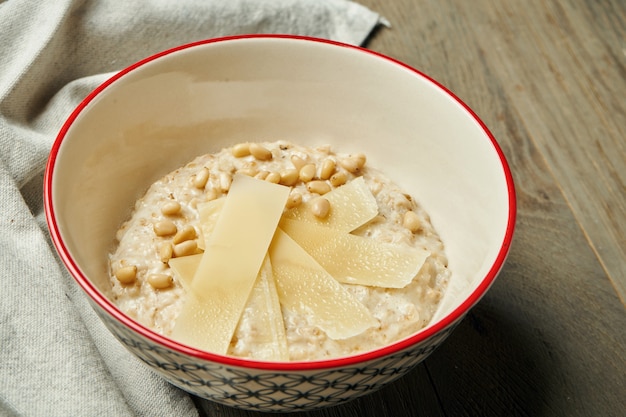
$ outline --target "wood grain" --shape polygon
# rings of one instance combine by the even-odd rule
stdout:
[[[406,376],[379,391],[342,406],[297,415],[304,417],[457,416],[623,416],[626,409],[626,170],[626,2],[622,0],[393,0],[358,0],[387,18],[393,26],[377,30],[365,46],[418,68],[448,87],[478,114],[498,140],[512,168],[518,196],[518,223],[511,253],[496,283],[438,350]],[[257,417],[270,415],[236,410],[207,402],[199,402],[204,416]]]
[[[626,100],[625,55],[621,48],[626,37],[626,3],[622,1],[613,4],[622,8],[616,15],[622,17],[621,43],[610,44],[603,37],[602,24],[593,19],[594,13],[604,16],[615,11],[607,2],[579,2],[576,8],[569,2],[526,2],[525,6],[507,10],[501,2],[495,2],[490,15],[508,29],[497,32],[504,36],[485,36],[486,50],[501,50],[496,54],[490,54],[495,76],[513,87],[508,89],[508,100],[516,109],[537,148],[541,152],[582,229],[621,296],[626,301],[626,138]],[[543,13],[529,12],[533,7],[540,8]],[[529,31],[520,26],[520,22],[527,22]],[[603,4],[606,10],[590,10]],[[519,62],[519,56],[525,57],[521,65],[511,65]],[[546,27],[553,28],[548,37]],[[516,34],[504,38],[505,33]]]
[[[391,19],[390,14],[402,17],[392,29],[375,37],[368,46],[411,64],[447,85],[479,114],[499,140],[512,167],[518,190],[519,214],[517,232],[511,256],[496,285],[443,346],[425,362],[445,415],[622,415],[626,405],[626,316],[622,302],[626,285],[624,246],[625,193],[624,128],[626,78],[624,74],[624,3],[610,2],[554,2],[420,1],[421,19],[399,14],[403,2],[383,3],[365,2]]]
[[[626,300],[626,99],[626,1],[547,1],[543,0],[515,1],[406,1],[389,3],[377,1],[362,2],[384,14],[399,17],[390,31],[374,38],[368,46],[415,66],[447,85],[479,113],[490,127],[497,116],[490,108],[480,106],[484,98],[474,96],[490,91],[476,88],[474,75],[486,73],[501,86],[498,92],[515,111],[546,162],[548,175],[554,176],[578,223],[623,301]],[[407,2],[411,4],[402,14],[401,9]]]
[[[519,200],[524,209],[520,211],[517,234],[507,263],[495,285],[444,345],[426,361],[446,415],[463,416],[479,415],[538,416],[546,415],[583,416],[590,415],[619,416],[626,407],[625,380],[626,314],[604,271],[578,228],[569,207],[556,188],[542,173],[545,169],[543,160],[530,144],[511,164],[522,173],[535,178],[534,185],[520,189]],[[549,240],[536,241],[537,236],[550,236]],[[466,382],[451,385],[450,380]]]

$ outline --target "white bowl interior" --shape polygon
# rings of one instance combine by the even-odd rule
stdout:
[[[424,77],[398,63],[361,50],[320,42],[275,38],[246,38],[205,44],[173,52],[131,70],[102,91],[81,112],[67,131],[58,153],[51,183],[51,195],[57,225],[68,252],[80,270],[103,292],[107,291],[106,253],[110,250],[117,228],[128,215],[133,203],[154,180],[197,156],[242,141],[283,139],[306,145],[332,144],[337,151],[367,153],[369,164],[382,170],[424,205],[443,240],[453,278],[437,316],[444,317],[468,297],[490,270],[500,251],[506,233],[509,206],[508,193],[502,162],[487,133],[462,104]]]

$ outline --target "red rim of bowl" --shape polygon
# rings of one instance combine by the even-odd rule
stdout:
[[[451,325],[463,316],[472,306],[478,302],[489,288],[500,271],[509,252],[515,226],[516,212],[516,198],[512,174],[501,148],[487,127],[469,107],[448,89],[435,80],[419,71],[397,60],[362,47],[329,40],[304,36],[286,35],[266,35],[250,34],[209,39],[181,45],[150,56],[127,67],[114,75],[99,86],[84,99],[71,114],[62,127],[53,144],[45,170],[44,189],[44,205],[47,223],[52,239],[61,259],[76,281],[93,301],[111,316],[135,332],[154,342],[179,353],[224,365],[258,369],[291,371],[325,369],[353,365],[381,358],[420,343]],[[466,300],[442,319],[414,335],[384,347],[356,355],[332,359],[301,362],[273,362],[259,361],[215,354],[189,347],[158,334],[125,315],[95,287],[83,273],[75,262],[64,243],[57,224],[52,199],[52,184],[56,158],[64,138],[74,121],[87,105],[104,90],[118,79],[149,62],[178,51],[202,45],[220,42],[241,40],[244,39],[286,39],[327,44],[359,51],[369,54],[403,67],[424,78],[442,90],[464,108],[479,125],[490,140],[500,160],[507,185],[509,209],[506,232],[497,256],[493,265],[477,287]]]

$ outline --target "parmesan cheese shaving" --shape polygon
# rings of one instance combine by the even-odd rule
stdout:
[[[242,175],[235,175],[229,192],[224,201],[222,210],[211,234],[206,236],[205,249],[191,284],[191,290],[173,329],[172,337],[191,346],[219,354],[226,354],[229,345],[240,317],[264,259],[282,213],[289,193],[289,188]]]
[[[380,242],[376,240],[339,231],[307,222],[288,219],[283,219],[280,224],[281,228],[305,250],[331,275],[340,282],[354,284],[391,288],[402,288],[412,281],[423,265],[430,253],[422,249]]]
[[[289,359],[287,343],[283,319],[271,265],[269,258],[266,256],[245,308],[250,310],[249,315],[254,318],[254,329],[258,343],[258,348],[251,357],[253,359],[279,361],[284,361]],[[170,259],[169,265],[176,277],[189,292],[191,282],[200,263],[202,254]]]
[[[378,321],[373,317],[366,307],[362,304],[327,272],[292,239],[282,230],[278,229],[271,244],[269,252],[279,297],[281,304],[287,308],[293,309],[310,316],[312,323],[323,331],[332,339],[346,339],[360,334],[369,328],[378,325]]]
[[[321,219],[314,214],[313,205],[316,203],[314,199],[307,201],[285,213],[284,218],[288,218],[312,223],[329,227],[339,232],[350,232],[363,225],[375,217],[378,213],[378,206],[375,199],[364,180],[363,177],[357,177],[346,184],[336,188],[329,192],[324,194],[324,198],[328,200],[331,208],[328,216]]]

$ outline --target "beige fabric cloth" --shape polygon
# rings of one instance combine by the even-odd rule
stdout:
[[[198,414],[188,395],[162,381],[122,347],[101,324],[81,291],[59,262],[51,245],[42,209],[42,177],[50,147],[59,129],[74,107],[94,88],[117,70],[153,53],[184,43],[213,37],[245,33],[288,33],[327,38],[360,45],[381,19],[376,13],[348,0],[128,0],[0,0],[0,297],[0,416],[192,416]]]

